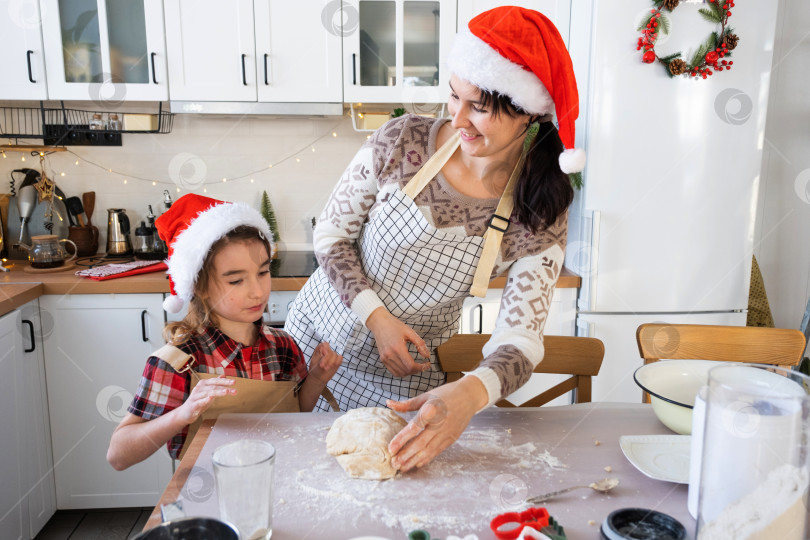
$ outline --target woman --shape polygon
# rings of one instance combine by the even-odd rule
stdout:
[[[478,15],[456,39],[448,62],[451,69],[450,121],[409,116],[393,120],[378,130],[359,151],[336,186],[315,230],[314,245],[320,267],[300,292],[285,326],[307,356],[320,341],[328,341],[345,361],[329,385],[342,410],[386,404],[399,412],[420,410],[418,415],[391,443],[394,466],[404,470],[426,464],[459,437],[474,414],[523,386],[543,355],[542,332],[556,281],[563,265],[568,207],[574,195],[567,174],[582,169],[585,154],[572,150],[578,108],[576,86],[568,53],[555,26],[539,12],[504,6]],[[491,278],[509,270],[495,331],[484,349],[484,361],[471,375],[446,386],[432,350],[458,331],[462,303],[474,288],[479,294]],[[550,120],[555,110],[560,126],[559,134]]]

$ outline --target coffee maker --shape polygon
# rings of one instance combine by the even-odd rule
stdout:
[[[130,223],[124,209],[120,209],[108,208],[107,247],[107,257],[130,257],[133,253],[133,249],[129,234],[130,234]]]

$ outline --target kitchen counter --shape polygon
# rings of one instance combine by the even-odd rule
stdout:
[[[29,263],[22,261],[7,261],[6,266],[11,271],[0,273],[0,316],[9,312],[42,295],[59,294],[98,294],[169,293],[169,283],[165,272],[155,272],[102,281],[96,281],[74,275],[81,267],[74,267],[61,272],[43,273],[28,273],[22,270]],[[276,291],[299,291],[307,281],[307,277],[277,277],[272,279],[272,288]],[[564,268],[557,284],[557,288],[579,288],[582,279]],[[504,288],[506,277],[498,277],[491,281],[490,288]]]

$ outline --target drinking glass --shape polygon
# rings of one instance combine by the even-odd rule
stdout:
[[[810,443],[810,377],[789,369],[755,364],[723,363],[709,370],[698,503],[697,540],[767,538],[786,540],[802,540],[808,538],[810,527],[808,512],[808,488],[810,484]]]
[[[241,540],[266,540],[272,537],[272,510],[275,449],[270,443],[261,440],[243,439],[219,447],[214,451],[212,459],[215,476],[221,518],[233,524],[238,528]]]

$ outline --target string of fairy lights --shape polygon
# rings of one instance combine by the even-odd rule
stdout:
[[[300,163],[305,153],[316,153],[316,144],[325,139],[338,137],[337,129],[341,122],[338,122],[316,138],[289,154],[265,166],[245,173],[226,177],[213,181],[206,179],[194,187],[202,187],[203,193],[207,192],[206,186],[218,183],[226,183],[249,179],[250,184],[255,182],[255,177],[291,160]],[[150,182],[152,186],[163,185],[172,185],[176,187],[176,192],[180,194],[182,190],[177,181],[171,179],[167,180],[148,178],[115,169],[96,162],[78,154],[68,148],[63,148],[64,153],[70,154],[75,158],[73,162],[75,166],[86,164],[120,177],[123,184],[127,184],[131,180]],[[34,156],[38,155],[41,160],[52,153],[47,150],[39,151],[35,150],[29,153]],[[65,170],[51,172],[51,178],[65,177],[70,173]],[[11,159],[6,150],[2,150],[2,159]],[[26,156],[24,152],[19,159],[22,163],[26,162]],[[19,147],[15,150],[19,152]]]

